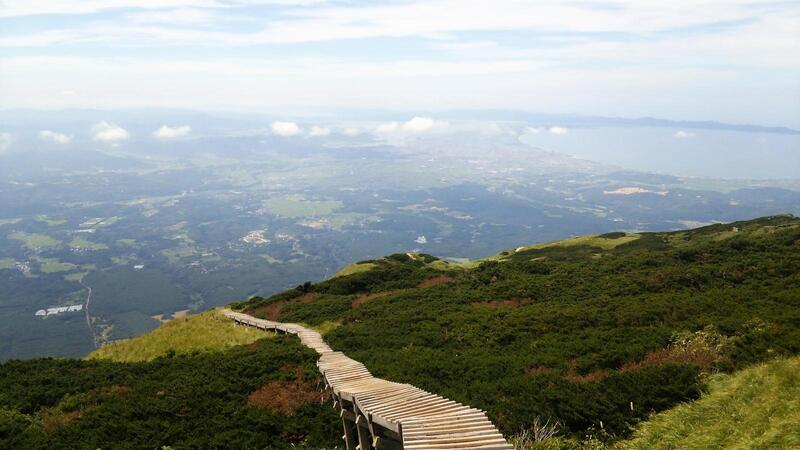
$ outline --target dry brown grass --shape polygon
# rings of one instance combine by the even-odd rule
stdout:
[[[402,290],[393,290],[371,294],[363,294],[358,296],[352,303],[353,308],[357,307],[369,301],[374,300],[380,298],[387,297],[404,291]]]
[[[256,317],[261,317],[268,320],[275,321],[279,320],[283,307],[288,303],[308,303],[314,300],[320,296],[320,294],[312,292],[310,292],[288,301],[280,301],[248,310],[245,312]]]
[[[606,377],[611,371],[605,370],[598,370],[582,375],[569,371],[565,376],[566,379],[573,383],[579,384],[600,381]]]
[[[517,308],[521,306],[531,304],[533,300],[528,298],[524,299],[514,298],[513,299],[505,300],[482,302],[474,303],[474,305],[496,309],[501,308]]]
[[[532,367],[524,370],[525,374],[530,376],[534,376],[553,372],[554,370],[553,368],[545,367]]]
[[[105,398],[115,396],[124,395],[130,392],[130,388],[126,386],[111,386],[97,389],[93,389],[85,393],[72,396],[68,396],[56,406],[42,408],[40,413],[42,429],[47,433],[51,433],[56,431],[62,427],[68,425],[85,414],[97,409],[98,405]]]
[[[69,424],[86,412],[90,411],[94,407],[90,407],[85,409],[75,411],[67,412],[60,411],[55,408],[50,408],[42,409],[41,416],[41,424],[45,432],[52,433]]]
[[[670,347],[670,348],[648,353],[641,361],[626,364],[619,369],[620,372],[634,371],[639,370],[645,367],[666,364],[690,364],[698,366],[702,371],[708,373],[714,371],[719,356],[716,351],[709,349],[699,349],[687,350]]]
[[[291,415],[300,407],[306,404],[318,401],[323,397],[323,394],[317,390],[314,383],[304,379],[302,369],[295,369],[295,378],[291,381],[272,381],[262,386],[248,396],[248,404],[258,407],[265,407],[277,412],[280,412],[287,415]]]
[[[453,278],[443,275],[439,276],[425,280],[416,287],[423,288],[440,285],[447,284],[453,282]]]

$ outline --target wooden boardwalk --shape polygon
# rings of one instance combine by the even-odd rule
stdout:
[[[260,319],[248,315],[223,309],[223,314],[238,323],[263,329],[297,335],[305,346],[315,350],[320,355],[317,365],[332,393],[334,405],[340,412],[344,433],[343,438],[348,450],[393,449],[500,449],[509,450],[513,448],[482,411],[425,391],[409,384],[397,383],[373,377],[363,364],[331,349],[317,332],[296,324],[289,324]]]

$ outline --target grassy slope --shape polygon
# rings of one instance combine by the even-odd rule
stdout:
[[[264,299],[255,299],[235,305],[257,315],[264,311],[279,311],[278,320],[319,324],[331,321],[342,324],[325,336],[332,346],[367,364],[376,375],[413,384],[488,411],[493,420],[509,435],[531,424],[536,418],[561,420],[567,433],[578,437],[599,429],[602,420],[606,431],[618,437],[626,435],[628,428],[653,413],[698,397],[703,383],[697,373],[710,368],[732,370],[779,355],[800,354],[800,304],[800,220],[787,215],[670,233],[608,234],[510,250],[480,261],[457,263],[401,254],[374,261],[371,270],[354,273]],[[702,344],[699,352],[676,344],[681,333],[689,333]],[[713,331],[711,342],[701,339],[707,326]],[[424,280],[447,278],[447,283],[427,284]]]
[[[346,266],[334,274],[331,278],[333,278],[355,274],[356,273],[368,271],[375,267],[375,264],[367,262],[360,263],[353,263]]]
[[[90,359],[108,359],[120,362],[148,361],[160,356],[166,355],[170,350],[180,353],[186,353],[198,351],[212,351],[221,350],[238,345],[247,344],[271,335],[252,328],[234,326],[233,322],[219,314],[216,309],[201,314],[172,320],[149,333],[132,339],[108,345],[95,351],[86,357]]]
[[[681,405],[653,417],[639,426],[631,440],[618,445],[619,449],[666,449],[715,448],[781,449],[800,448],[800,357],[772,361],[729,375],[720,375],[713,378],[709,385],[709,392],[697,401]]]

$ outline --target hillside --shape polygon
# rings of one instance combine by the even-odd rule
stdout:
[[[697,401],[679,406],[655,416],[637,428],[632,439],[621,444],[618,448],[627,450],[640,449],[722,448],[779,449],[800,448],[800,357],[772,361],[729,375],[718,375],[711,379],[707,394]]]
[[[366,364],[376,376],[409,383],[485,410],[507,435],[529,427],[538,419],[559,421],[562,435],[595,436],[610,441],[629,435],[631,428],[654,413],[699,398],[704,387],[702,374],[733,371],[776,356],[800,353],[800,220],[790,216],[779,216],[668,233],[607,234],[509,250],[485,260],[465,263],[443,261],[429,255],[399,254],[358,264],[368,266],[316,284],[309,283],[267,299],[257,298],[233,305],[250,314],[276,320],[326,326],[325,338],[331,346]]]
[[[556,424],[558,439],[519,448],[567,448],[594,447],[649,448],[656,442],[668,449],[705,445],[689,430],[701,430],[718,445],[792,443],[795,438],[780,425],[797,423],[797,405],[786,400],[797,391],[797,356],[800,352],[800,218],[777,216],[670,233],[612,233],[511,249],[479,261],[448,261],[424,254],[396,254],[351,265],[329,280],[304,284],[269,298],[250,298],[231,307],[259,317],[308,325],[320,331],[333,348],[365,364],[374,376],[407,383],[485,411],[506,436],[535,431],[540,423]],[[100,349],[84,360],[38,359],[0,364],[0,448],[152,447],[153,443],[182,447],[333,448],[340,443],[339,419],[329,404],[322,405],[314,354],[292,337],[267,335],[231,324],[214,311],[169,322],[149,334]],[[751,425],[737,434],[727,431],[743,419]]]
[[[290,338],[272,336],[253,329],[234,327],[231,321],[214,311],[169,322],[147,335],[100,349],[85,360],[65,359],[40,359],[5,362],[0,368],[0,448],[29,449],[74,448],[155,448],[165,444],[175,448],[262,448],[280,450],[288,448],[334,448],[340,441],[336,412],[327,404],[321,405],[320,376],[314,365],[314,353]]]
[[[218,351],[239,345],[248,344],[268,336],[262,332],[249,328],[237,327],[229,320],[224,317],[215,309],[201,314],[171,320],[149,333],[138,337],[104,346],[88,355],[86,359],[107,359],[119,362],[129,362],[148,361],[160,356],[164,356],[170,353],[188,353],[204,351]]]

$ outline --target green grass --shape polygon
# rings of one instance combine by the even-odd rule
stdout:
[[[56,226],[64,224],[68,221],[64,219],[52,219],[45,215],[40,215],[35,217],[36,222],[37,221],[46,223],[49,226]]]
[[[47,235],[35,233],[27,233],[20,231],[16,231],[7,236],[11,239],[22,242],[25,247],[31,250],[43,249],[57,247],[62,242]]]
[[[640,238],[640,234],[626,233],[625,235],[617,238],[605,238],[601,236],[593,235],[582,236],[570,239],[536,245],[522,248],[525,250],[532,249],[542,249],[556,246],[561,247],[582,246],[597,247],[605,250],[609,250],[619,246],[636,240]]]
[[[322,216],[327,215],[338,209],[344,207],[341,201],[316,201],[306,200],[300,196],[288,196],[282,197],[272,198],[264,202],[264,206],[273,213],[282,217],[295,218],[314,216]]]
[[[361,272],[366,272],[377,266],[373,263],[354,263],[348,265],[344,267],[334,274],[331,278],[341,277]]]
[[[12,258],[8,258],[7,257],[3,258],[0,258],[0,270],[5,269],[10,269],[14,268],[14,264],[17,262]]]
[[[13,218],[11,219],[0,219],[0,226],[8,225],[11,224],[15,224],[21,221],[21,219],[17,218]]]
[[[278,259],[275,258],[268,254],[261,254],[260,257],[264,259],[267,263],[272,264],[282,264],[283,262],[282,260]]]
[[[64,275],[64,280],[69,282],[70,281],[79,282],[89,273],[87,272],[77,272],[79,273],[75,273]]]
[[[505,251],[489,257],[475,260],[463,259],[438,260],[428,265],[433,268],[440,270],[453,270],[472,269],[478,267],[481,263],[493,261],[505,261],[519,251],[536,250],[541,250],[551,248],[565,248],[582,246],[599,248],[603,250],[611,250],[621,245],[635,241],[640,238],[640,234],[630,233],[625,233],[624,236],[610,238],[599,235],[587,235],[568,239],[521,247]]]
[[[95,243],[88,240],[82,237],[76,237],[68,244],[72,249],[81,250],[93,250],[91,251],[100,250],[105,250],[109,248],[106,244],[100,243]]]
[[[719,375],[712,378],[709,385],[709,392],[697,401],[680,405],[672,409],[656,415],[639,426],[631,440],[619,444],[620,449],[685,449],[694,448],[779,449],[800,448],[800,356],[768,362],[730,375]]]
[[[120,362],[148,361],[167,354],[172,350],[178,353],[189,353],[197,351],[216,351],[239,345],[251,343],[271,335],[250,327],[238,327],[230,320],[221,315],[216,309],[201,314],[173,320],[166,323],[149,333],[139,337],[105,346],[89,354],[87,359],[108,359]]]
[[[328,218],[332,229],[339,231],[345,227],[360,223],[377,222],[381,220],[379,216],[373,214],[353,213],[341,213],[337,214],[334,214]]]
[[[61,262],[56,258],[42,258],[40,261],[40,271],[44,273],[51,273],[64,272],[72,270],[78,266],[71,263],[67,263]]]
[[[170,263],[174,264],[180,262],[181,259],[192,256],[199,252],[193,246],[183,245],[179,246],[179,247],[162,250],[162,254],[168,259]]]
[[[127,246],[132,246],[136,244],[136,240],[134,239],[130,239],[124,238],[126,239],[121,239],[117,240],[117,243]]]
[[[341,326],[341,321],[326,321],[316,326],[309,326],[313,329],[318,332],[323,336]]]

